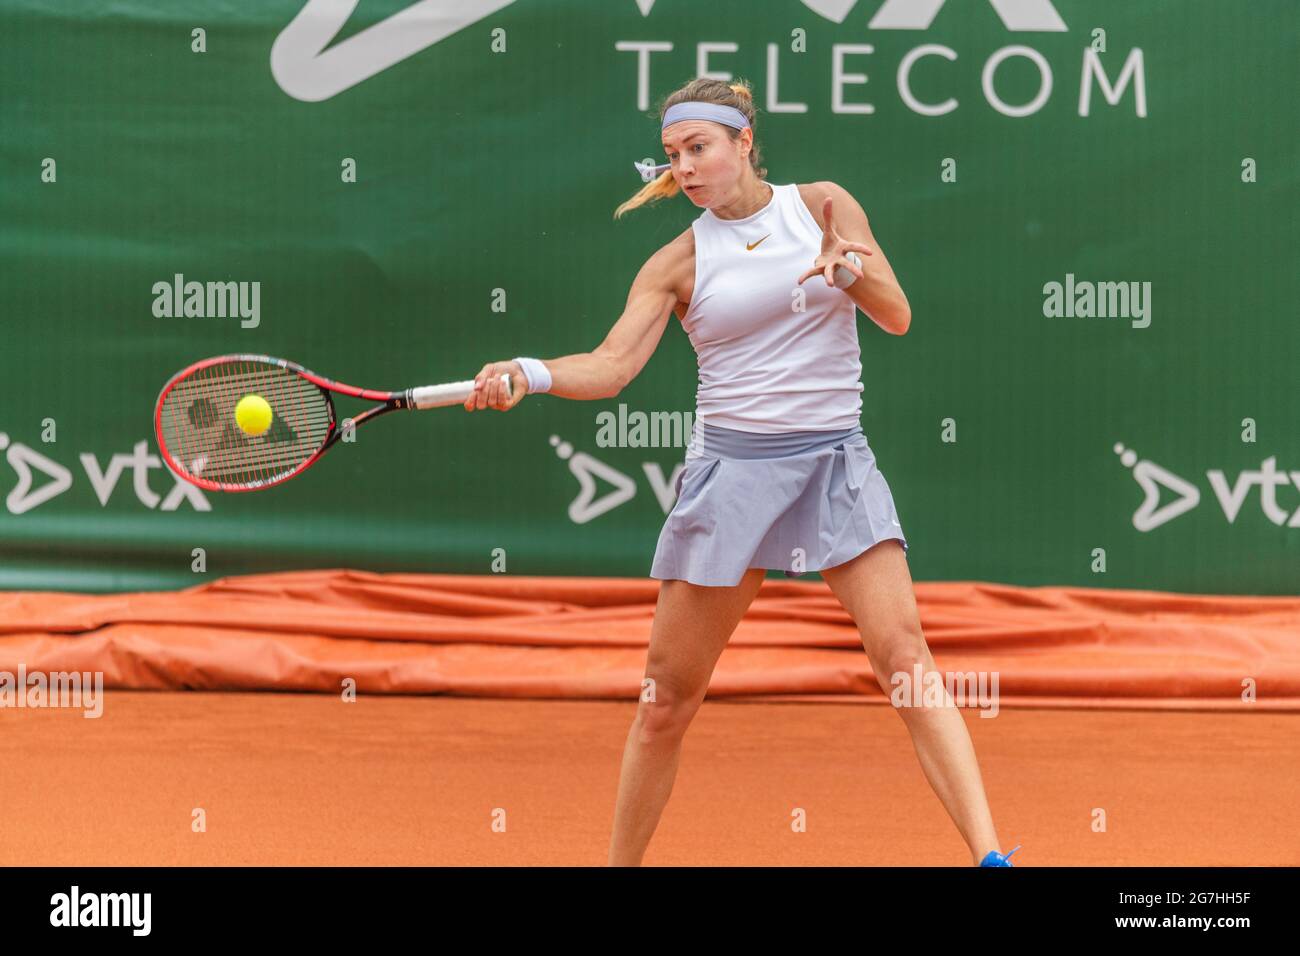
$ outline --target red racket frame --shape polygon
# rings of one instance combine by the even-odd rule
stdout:
[[[154,415],[155,438],[159,449],[170,470],[180,478],[206,490],[229,492],[257,491],[280,484],[300,474],[316,462],[342,435],[330,392],[335,392],[353,397],[384,402],[350,418],[355,427],[368,420],[390,411],[408,408],[410,399],[408,390],[395,392],[361,388],[336,381],[315,373],[296,363],[272,356],[240,353],[217,356],[196,362],[173,375],[164,386],[157,399]],[[193,476],[175,460],[163,440],[161,417],[164,400],[173,387],[184,378],[201,369],[235,361],[254,361],[276,365],[291,371],[318,386],[325,395],[330,417],[327,437],[316,452],[294,469],[275,478],[248,484],[229,484]]]

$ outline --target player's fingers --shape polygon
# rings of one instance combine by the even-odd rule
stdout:
[[[495,409],[501,410],[505,396],[503,376],[512,367],[510,362],[498,362],[493,366],[490,382],[490,389],[488,393],[489,406]]]
[[[524,399],[528,394],[528,382],[521,367],[516,366],[515,370],[511,372],[510,380],[511,393],[508,408],[512,408]]]
[[[845,250],[850,250],[870,255],[874,254],[871,248],[861,243],[851,242],[846,242],[844,246]]]
[[[861,268],[846,257],[841,255],[840,260],[840,264],[858,278],[863,278],[864,274]]]
[[[464,402],[464,406],[467,411],[473,411],[478,407],[477,402],[483,383],[486,379],[494,363],[486,363],[473,380],[474,385],[474,389]]]
[[[489,394],[490,406],[495,409],[501,410],[504,402],[505,395],[502,378],[503,372],[502,368],[495,369],[491,381],[491,386]]]
[[[834,282],[833,277],[833,270],[835,266],[835,262],[833,261],[828,262],[823,271],[826,280],[827,286],[833,286]]]
[[[477,410],[484,407],[485,394],[489,380],[487,375],[491,367],[490,365],[485,368],[481,378],[476,376],[474,391],[470,398],[473,407],[472,410]]]
[[[501,411],[509,410],[516,402],[521,387],[526,381],[516,362],[502,362],[496,370],[495,377],[498,383],[497,394],[497,401],[494,407]]]

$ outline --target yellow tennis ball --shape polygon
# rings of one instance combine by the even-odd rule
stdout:
[[[270,427],[273,417],[273,412],[268,402],[259,395],[250,394],[243,397],[238,403],[235,410],[235,418],[240,428],[244,433],[255,436],[265,433]]]

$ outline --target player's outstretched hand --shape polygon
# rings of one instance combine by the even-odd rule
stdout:
[[[801,286],[805,280],[822,272],[828,286],[835,285],[834,272],[838,267],[842,267],[859,280],[864,274],[862,269],[847,258],[845,253],[849,251],[859,252],[865,255],[874,255],[872,249],[865,244],[848,241],[840,235],[833,222],[832,197],[827,195],[824,202],[823,213],[824,226],[821,252],[816,258],[813,267],[802,274],[797,281]]]
[[[513,361],[500,361],[487,363],[474,379],[475,389],[472,395],[465,401],[464,406],[468,412],[489,407],[504,411],[511,409],[527,394],[528,383],[523,371],[519,364]],[[504,373],[509,373],[511,394],[507,394],[501,377]]]

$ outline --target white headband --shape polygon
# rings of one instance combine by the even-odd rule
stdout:
[[[661,127],[661,132],[670,125],[687,120],[705,120],[719,123],[738,129],[750,128],[750,124],[743,113],[733,107],[720,104],[691,101],[674,104],[665,113]],[[656,178],[671,167],[671,163],[660,164],[646,163],[634,161],[634,165],[644,182],[649,182]]]

